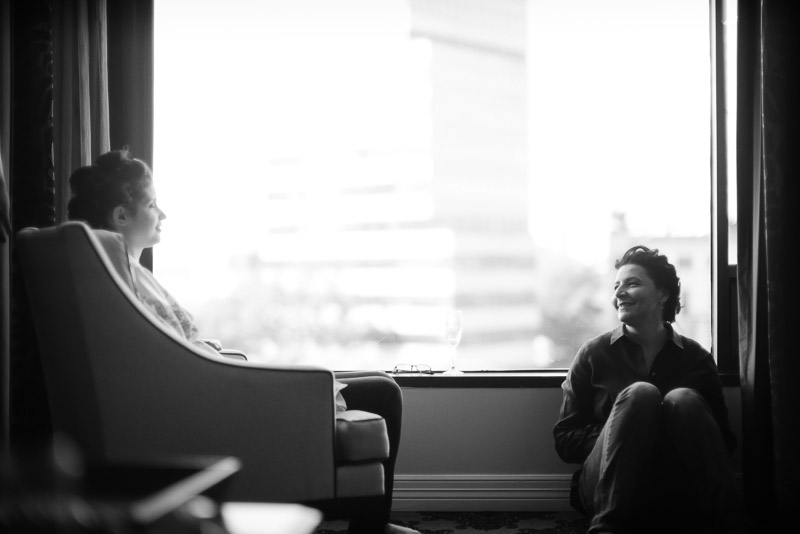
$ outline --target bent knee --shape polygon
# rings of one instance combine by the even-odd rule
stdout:
[[[661,410],[662,400],[660,390],[652,384],[645,382],[636,382],[622,390],[617,397],[616,402],[617,405],[625,405],[644,410]]]
[[[664,398],[664,409],[666,417],[677,418],[682,420],[687,417],[696,417],[701,416],[710,410],[705,400],[696,390],[689,388],[676,388],[667,393]]]
[[[645,382],[635,382],[621,391],[618,398],[629,399],[631,402],[642,403],[661,404],[661,395],[660,391],[655,385]]]
[[[664,405],[670,407],[695,406],[699,403],[704,404],[705,402],[701,395],[694,389],[683,387],[670,390],[664,397]]]

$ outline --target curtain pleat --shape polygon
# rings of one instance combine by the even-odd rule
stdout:
[[[788,517],[800,496],[800,400],[797,383],[800,378],[796,340],[791,334],[800,319],[800,292],[795,269],[795,249],[800,243],[800,225],[792,201],[799,202],[800,158],[798,151],[800,120],[798,69],[800,62],[800,38],[796,26],[800,12],[797,2],[770,0],[763,3],[763,135],[764,229],[767,299],[767,323],[770,393],[772,411],[775,503],[783,517]]]
[[[89,4],[89,11],[87,19],[90,25],[88,31],[90,46],[89,50],[90,64],[90,78],[91,94],[96,96],[92,101],[91,110],[92,146],[91,144],[92,160],[110,149],[110,129],[108,75],[107,32],[107,23],[106,0],[95,0]]]
[[[106,0],[65,0],[54,3],[53,31],[55,44],[54,49],[54,118],[56,125],[54,148],[59,197],[58,202],[58,221],[66,220],[66,205],[70,196],[68,178],[77,167],[90,164],[96,157],[110,149],[109,107],[108,100],[107,25]]]
[[[763,274],[763,269],[759,269],[761,198],[760,163],[761,131],[760,127],[761,119],[760,10],[756,1],[740,0],[738,19],[738,79],[737,170],[738,256],[737,260],[739,349],[743,436],[742,443],[743,473],[746,501],[759,509],[755,502],[760,493],[757,488],[769,488],[769,479],[764,477],[771,471],[770,459],[759,452],[770,449],[763,441],[771,436],[767,419],[759,418],[756,414],[769,410],[763,406],[765,388],[755,386],[761,382],[757,357],[764,350],[757,350],[756,320],[764,315],[758,312],[758,295],[763,292],[763,278],[759,281],[759,274]]]
[[[53,155],[53,47],[51,26],[52,6],[48,0],[28,0],[10,3],[10,84],[11,112],[9,133],[8,184],[11,205],[12,233],[27,226],[47,227],[56,223],[56,189]],[[15,247],[10,241],[10,291],[3,305],[10,308],[10,379],[9,390],[10,418],[9,425],[12,442],[46,437],[50,430],[46,394],[24,285]]]
[[[152,167],[154,111],[153,103],[154,65],[154,9],[153,0],[114,0],[108,6],[108,49],[111,137],[112,148],[117,149],[127,145],[134,156],[145,161]]]
[[[800,473],[798,462],[800,419],[799,367],[792,331],[800,320],[798,278],[793,272],[795,250],[800,241],[800,226],[796,211],[800,162],[797,150],[800,109],[795,100],[800,91],[797,69],[799,59],[797,32],[793,27],[798,15],[798,3],[775,0],[739,0],[739,115],[737,149],[738,189],[738,218],[739,344],[743,424],[743,469],[746,500],[753,516],[773,518],[777,525],[789,524],[799,494]]]
[[[9,149],[8,143],[10,127],[9,113],[10,109],[10,58],[11,42],[10,5],[6,2],[0,2],[0,215],[3,219],[2,225],[6,227],[6,233],[11,234],[10,221],[11,212],[10,199],[6,178]],[[0,457],[4,457],[10,449],[10,351],[10,271],[8,238],[0,246]],[[0,227],[0,233],[4,229]]]
[[[10,394],[10,283],[9,242],[11,238],[10,221],[10,201],[5,177],[3,151],[0,149],[0,422],[0,459],[10,450]],[[5,104],[0,98],[0,107]],[[0,137],[0,146],[2,143],[2,137]],[[0,65],[0,72],[2,72],[2,65]]]

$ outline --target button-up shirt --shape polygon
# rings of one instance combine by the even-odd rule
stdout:
[[[579,350],[562,385],[563,400],[558,420],[554,428],[556,450],[563,460],[570,463],[583,463],[590,453],[610,413],[618,393],[635,382],[647,382],[657,386],[663,396],[673,389],[684,387],[697,391],[707,402],[730,451],[736,446],[736,438],[730,427],[720,379],[716,365],[711,354],[694,340],[678,334],[667,323],[667,340],[648,371],[642,348],[627,336],[623,325],[588,341]]]

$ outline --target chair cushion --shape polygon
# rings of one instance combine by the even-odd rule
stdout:
[[[375,496],[384,494],[384,475],[383,464],[378,462],[372,462],[368,463],[343,465],[336,468],[336,497],[341,498]]]
[[[352,463],[377,460],[381,461],[389,458],[389,447],[388,434],[385,420],[378,415],[359,410],[347,410],[336,415],[336,455],[338,461]]]

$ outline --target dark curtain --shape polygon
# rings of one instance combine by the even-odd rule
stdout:
[[[738,212],[739,348],[743,422],[743,470],[745,497],[751,516],[761,522],[771,518],[780,526],[787,526],[798,497],[800,440],[799,359],[791,334],[800,319],[798,279],[792,268],[795,248],[800,242],[800,224],[797,213],[800,154],[797,150],[800,124],[798,69],[799,65],[797,21],[800,3],[780,0],[739,0],[737,166]]]
[[[0,156],[10,197],[7,212],[11,220],[11,235],[25,226],[47,227],[65,221],[69,192],[68,177],[75,168],[88,163],[107,149],[129,145],[136,156],[152,162],[153,0],[27,0],[23,2],[3,2],[0,17],[2,28],[0,67],[3,74],[0,85]],[[47,403],[22,277],[17,268],[13,238],[9,240],[8,261],[0,265],[0,274],[10,277],[10,288],[0,285],[2,319],[0,334],[6,333],[2,326],[10,323],[10,334],[1,340],[11,348],[2,358],[0,374],[3,450],[19,442],[23,446],[31,440],[47,440],[50,430]]]
[[[108,61],[110,128],[111,148],[115,149],[128,145],[134,156],[152,165],[153,145],[153,67],[154,63],[153,22],[153,0],[112,0],[108,6]]]
[[[53,3],[53,82],[54,148],[57,184],[57,220],[62,221],[67,219],[66,208],[70,195],[68,177],[78,167],[90,164],[95,158],[110,149],[109,133],[106,0],[61,0]]]
[[[11,32],[10,15],[10,6],[8,2],[0,2],[0,419],[2,427],[0,429],[0,457],[7,453],[10,441],[9,429],[10,411],[10,276],[9,264],[10,214],[10,201],[6,178],[9,151],[10,109],[10,36]]]
[[[6,178],[10,194],[10,214],[13,233],[26,226],[50,226],[56,222],[56,189],[53,156],[53,127],[52,100],[53,94],[52,57],[51,3],[46,0],[31,0],[23,2],[10,2],[7,14],[10,20],[8,39],[9,83],[9,114],[3,118],[9,136],[7,170]],[[5,396],[9,404],[9,418],[2,422],[8,428],[9,442],[17,442],[23,447],[46,436],[49,429],[49,420],[46,398],[25,291],[15,252],[14,241],[10,240],[8,269],[10,282],[9,293],[4,296],[3,309],[7,311],[10,328],[9,375]]]

